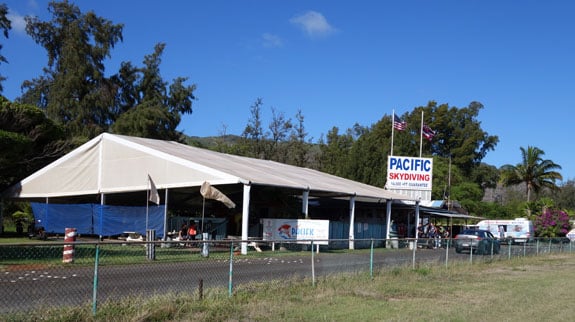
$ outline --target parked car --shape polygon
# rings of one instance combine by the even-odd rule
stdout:
[[[477,229],[466,229],[461,232],[455,237],[455,249],[457,253],[461,253],[463,251],[472,251],[478,254],[498,254],[500,251],[500,242],[491,232],[487,230]]]

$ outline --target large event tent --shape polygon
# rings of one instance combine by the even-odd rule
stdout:
[[[335,198],[350,198],[350,218],[353,223],[353,212],[355,200],[386,202],[388,218],[391,211],[391,200],[406,200],[405,196],[376,187],[306,168],[298,167],[271,161],[226,154],[173,142],[103,133],[59,159],[21,181],[4,193],[3,198],[34,200],[46,200],[87,195],[101,195],[103,204],[107,195],[137,191],[145,191],[150,189],[150,177],[158,189],[165,189],[167,196],[168,190],[187,187],[199,187],[206,181],[213,186],[224,185],[243,185],[242,220],[242,239],[247,241],[250,197],[250,188],[256,185],[269,186],[288,189],[301,192],[303,214],[307,214],[308,197],[317,196],[327,196]],[[353,232],[350,228],[350,238],[353,238]]]

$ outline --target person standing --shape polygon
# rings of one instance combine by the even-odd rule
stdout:
[[[186,224],[184,223],[182,223],[182,225],[179,231],[178,235],[178,239],[181,240],[186,240],[188,238],[187,233],[188,228]]]
[[[188,230],[188,239],[193,240],[197,239],[196,238],[197,232],[197,226],[195,222],[196,221],[190,221],[190,224]]]

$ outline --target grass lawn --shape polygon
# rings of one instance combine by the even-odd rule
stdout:
[[[512,260],[470,264],[459,263],[446,268],[442,266],[402,267],[390,268],[378,272],[372,280],[366,273],[333,276],[322,278],[313,287],[308,280],[292,280],[243,285],[235,289],[234,297],[228,297],[227,290],[208,290],[201,301],[196,294],[182,295],[166,295],[149,300],[130,298],[121,302],[101,303],[96,316],[92,316],[91,307],[81,307],[34,313],[25,318],[32,320],[55,321],[289,321],[566,321],[572,320],[572,291],[575,287],[575,255],[566,253],[545,256],[518,258]]]

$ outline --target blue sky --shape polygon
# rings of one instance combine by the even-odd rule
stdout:
[[[407,112],[432,100],[463,108],[475,100],[485,105],[479,116],[483,130],[500,138],[499,145],[483,160],[490,165],[516,164],[521,161],[520,147],[535,146],[545,151],[545,157],[561,165],[564,179],[575,179],[574,153],[571,124],[575,115],[575,1],[484,1],[411,1],[303,1],[241,0],[156,1],[80,0],[75,2],[84,13],[90,10],[111,21],[124,24],[123,42],[116,45],[106,66],[108,73],[115,74],[121,61],[130,61],[138,66],[158,41],[166,43],[161,68],[162,76],[169,81],[178,76],[187,76],[197,87],[193,114],[183,119],[180,129],[190,136],[210,136],[223,134],[241,134],[248,121],[250,107],[259,96],[263,99],[263,116],[266,125],[269,121],[272,107],[292,119],[300,108],[305,118],[304,124],[314,142],[336,125],[343,132],[355,123],[370,126],[386,114]],[[9,79],[3,83],[5,96],[10,99],[18,98],[22,82],[39,76],[47,61],[44,49],[34,43],[23,31],[22,17],[31,14],[50,21],[46,1],[6,0],[14,26],[8,39],[1,38],[2,52],[10,63],[0,65],[0,73]]]

